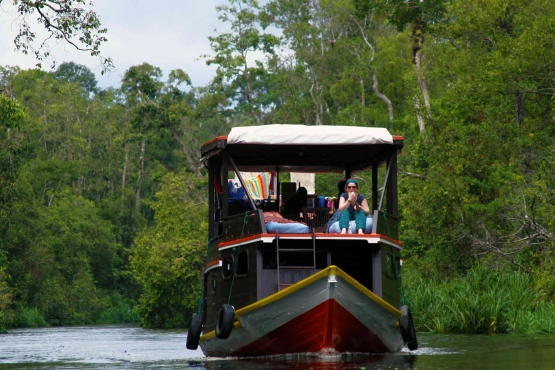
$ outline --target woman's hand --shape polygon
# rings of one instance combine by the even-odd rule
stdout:
[[[366,198],[364,198],[361,203],[362,204],[358,204],[358,208],[362,210],[367,216],[370,214],[370,211],[368,203]]]

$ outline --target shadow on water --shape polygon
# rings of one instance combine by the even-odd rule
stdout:
[[[199,365],[202,369],[213,370],[271,370],[287,369],[300,370],[336,370],[351,369],[355,370],[368,369],[396,369],[401,370],[410,369],[414,369],[414,364],[416,360],[416,356],[408,354],[368,355],[345,355],[331,356],[316,354],[301,354],[303,355],[277,356],[259,358],[207,361]]]
[[[413,365],[416,357],[410,356],[394,359],[395,356],[377,356],[377,358],[353,360],[345,359],[337,361],[323,360],[289,359],[285,360],[267,359],[223,359],[213,360],[209,359],[190,361],[146,362],[135,363],[127,362],[101,363],[74,363],[60,362],[38,363],[0,364],[0,369],[187,369],[210,370],[273,370],[286,369],[309,370],[341,370],[345,369],[362,370],[382,369],[387,370],[395,370],[414,369]]]
[[[0,335],[0,369],[183,369],[206,370],[340,370],[404,370],[451,369],[455,370],[528,369],[555,369],[555,336],[513,336],[503,335],[493,336],[419,335],[420,349],[414,352],[403,351],[397,354],[375,355],[317,353],[257,358],[205,358],[200,350],[190,351],[185,349],[186,330],[148,330],[130,326],[96,326],[92,327],[37,328],[12,330],[8,335]]]

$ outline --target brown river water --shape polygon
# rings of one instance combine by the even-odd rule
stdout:
[[[0,335],[0,369],[146,369],[239,370],[279,369],[312,370],[337,370],[341,369],[364,370],[445,369],[462,370],[498,369],[502,370],[525,369],[555,369],[555,336],[541,336],[475,335],[471,336],[419,334],[420,349],[413,352],[403,351],[397,354],[379,355],[328,355],[315,353],[298,355],[243,359],[231,358],[225,359],[205,358],[200,350],[190,351],[185,348],[186,330],[147,330],[132,326],[111,326],[70,327],[15,329],[4,335]]]

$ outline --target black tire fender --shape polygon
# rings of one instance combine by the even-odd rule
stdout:
[[[186,348],[190,350],[197,350],[199,342],[202,328],[202,316],[197,313],[193,313],[187,335],[186,344]]]
[[[408,349],[411,351],[418,349],[418,345],[416,332],[413,321],[412,315],[410,309],[407,304],[400,307],[401,315],[399,321],[399,325],[401,333],[403,340],[407,345]]]
[[[226,339],[230,336],[233,326],[235,318],[235,314],[233,306],[227,304],[223,304],[219,311],[218,320],[216,326],[216,337],[220,339]]]

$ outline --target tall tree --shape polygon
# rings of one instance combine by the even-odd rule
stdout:
[[[19,102],[9,96],[5,93],[0,93],[0,237],[9,224],[11,206],[14,196],[14,189],[20,162],[19,156],[22,150],[23,140],[18,130],[23,122],[24,116],[24,108]],[[0,248],[0,256],[2,251]]]
[[[144,290],[136,309],[144,327],[182,327],[187,325],[191,313],[196,310],[200,291],[200,272],[205,261],[207,240],[206,207],[199,207],[205,198],[201,189],[206,188],[205,179],[200,179],[182,170],[179,174],[169,174],[162,180],[162,189],[157,195],[157,202],[153,205],[156,211],[156,225],[143,230],[137,239],[137,246],[133,254],[132,263],[134,273]]]
[[[11,132],[13,138],[18,138],[25,149],[15,159],[19,158],[19,166],[13,176],[12,186],[1,186],[3,190],[12,192],[9,217],[0,217],[0,222],[9,221],[9,227],[0,231],[0,253],[4,258],[0,258],[13,303],[10,308],[19,307],[18,316],[23,317],[26,311],[33,307],[46,316],[47,322],[62,324],[93,322],[98,320],[100,311],[108,307],[107,295],[121,295],[132,297],[137,287],[130,274],[126,271],[127,257],[125,248],[136,232],[125,232],[127,240],[122,237],[119,244],[115,243],[120,224],[127,225],[113,214],[114,199],[119,196],[118,182],[121,159],[119,140],[121,125],[121,105],[106,92],[100,97],[89,98],[77,84],[55,79],[52,74],[37,70],[21,71],[8,78],[9,90],[26,109],[22,124]],[[91,250],[81,247],[77,253],[77,243],[70,238],[77,236],[84,242],[92,242],[100,233],[104,239]],[[60,302],[71,300],[66,307],[50,307],[49,300],[59,298]],[[75,254],[61,252],[60,243],[75,246]],[[84,300],[74,305],[80,294],[85,292],[95,302]],[[77,223],[79,218],[92,221],[97,228]],[[81,291],[78,295],[72,286],[76,277],[82,278],[75,287]],[[69,282],[60,270],[76,272],[68,275]],[[4,138],[7,131],[2,130],[0,137]],[[51,313],[58,310],[61,316]],[[65,216],[60,219],[58,211]],[[84,212],[77,216],[78,209]]]
[[[391,27],[384,24],[385,20],[377,17],[372,6],[361,6],[359,2],[341,1],[275,0],[267,4],[261,17],[282,31],[282,44],[292,52],[286,56],[273,58],[269,66],[275,85],[274,92],[279,102],[276,106],[275,120],[313,124],[373,125],[386,120],[393,124],[395,107],[400,113],[405,106],[404,97],[395,101],[389,97],[396,90],[404,90],[406,84],[400,74],[390,74],[387,66],[397,64],[403,72],[405,63],[393,53],[386,54],[394,60],[381,59],[382,48],[399,48],[398,35]],[[399,54],[406,53],[401,47]]]
[[[263,63],[259,60],[253,60],[258,53],[273,54],[274,50],[279,41],[278,37],[270,33],[264,33],[258,16],[259,6],[257,0],[230,0],[228,5],[218,6],[219,18],[222,22],[229,23],[232,32],[223,33],[209,38],[214,55],[205,55],[207,65],[217,65],[216,76],[213,82],[225,94],[230,97],[230,103],[234,104],[250,118],[252,123],[262,123],[260,112],[264,107],[264,91],[256,81],[265,78],[265,69]]]
[[[425,128],[425,121],[431,119],[431,111],[430,94],[426,83],[423,51],[425,36],[431,28],[440,24],[445,20],[446,6],[451,0],[377,0],[378,8],[385,11],[390,22],[397,27],[399,31],[402,31],[408,26],[410,30],[412,53],[412,61],[414,65],[420,93],[413,97],[414,105],[420,132],[423,132]],[[422,107],[421,98],[424,102],[424,107]]]
[[[165,84],[161,79],[162,75],[161,70],[146,63],[137,66],[133,66],[125,73],[122,86],[122,90],[128,98],[127,102],[131,109],[131,122],[135,130],[143,135],[158,135],[168,132],[179,146],[188,163],[189,170],[200,176],[199,165],[188,142],[191,138],[190,131],[191,117],[193,109],[185,94],[180,88],[181,84],[191,85],[190,77],[183,71],[179,69],[170,72],[169,79]],[[141,142],[141,153],[144,154],[145,136]]]
[[[334,11],[341,9],[342,2],[337,6],[332,2],[327,2],[304,0],[277,0],[269,2],[266,6],[266,18],[283,31],[283,45],[294,52],[294,60],[280,64],[286,68],[293,68],[295,73],[302,73],[309,88],[301,92],[293,91],[299,96],[304,93],[311,101],[313,110],[309,113],[311,124],[320,125],[324,124],[324,114],[330,115],[330,108],[328,104],[326,94],[330,84],[337,72],[337,61],[329,52],[335,44],[346,33],[346,25],[342,21],[341,16],[335,17]]]
[[[63,80],[76,83],[83,88],[87,95],[93,93],[97,93],[99,90],[97,86],[97,81],[95,76],[89,68],[83,65],[80,65],[73,62],[65,62],[60,65],[54,73],[55,78],[59,80]]]
[[[8,324],[12,321],[13,316],[12,305],[12,293],[9,283],[9,276],[7,269],[9,260],[6,251],[5,238],[12,219],[12,209],[16,191],[15,190],[17,176],[19,168],[22,143],[18,130],[24,119],[24,108],[15,100],[8,96],[5,92],[0,92],[0,333],[4,333]]]
[[[546,175],[554,170],[550,152],[554,149],[553,132],[553,100],[555,85],[549,76],[553,69],[552,61],[555,57],[550,29],[555,18],[555,7],[542,1],[461,1],[452,1],[447,8],[451,22],[440,25],[433,30],[439,35],[426,49],[430,59],[429,82],[435,87],[431,97],[434,108],[434,118],[427,127],[427,133],[417,140],[411,152],[410,170],[426,175],[425,180],[404,184],[407,198],[403,197],[407,252],[426,255],[438,274],[462,271],[478,261],[496,268],[511,268],[537,273],[544,289],[553,294],[552,284],[554,239],[553,218],[548,215],[555,203],[549,188],[554,186],[552,176]]]

